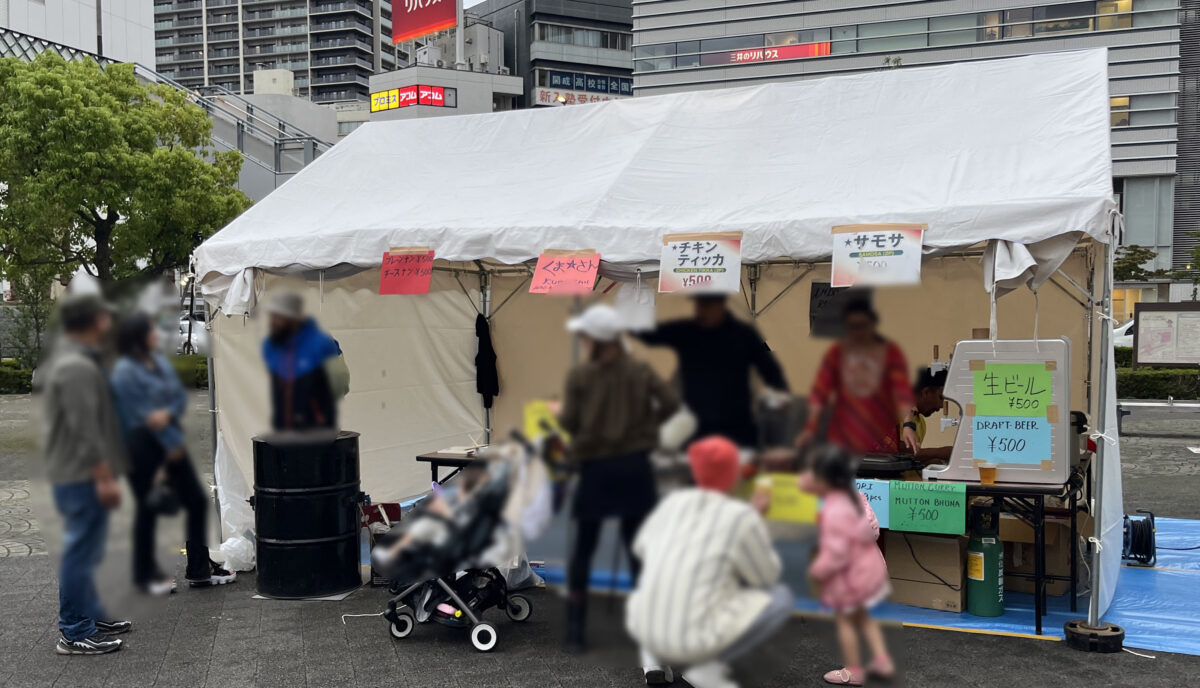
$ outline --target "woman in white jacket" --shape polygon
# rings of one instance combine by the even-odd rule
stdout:
[[[768,506],[765,496],[748,505],[730,496],[739,476],[738,448],[729,439],[711,436],[690,445],[688,455],[697,488],[676,491],[660,503],[640,529],[632,549],[643,562],[641,578],[627,605],[627,629],[641,647],[647,685],[671,684],[673,676],[667,665],[689,667],[683,677],[696,688],[735,688],[737,684],[728,677],[729,663],[765,641],[783,625],[793,609],[793,596],[780,582],[781,566],[761,514]]]

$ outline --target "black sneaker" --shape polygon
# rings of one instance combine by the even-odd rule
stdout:
[[[122,646],[122,640],[111,638],[100,632],[96,632],[91,637],[76,641],[70,641],[65,636],[61,636],[55,648],[56,653],[62,655],[94,655],[110,653],[120,650]]]
[[[132,622],[127,620],[114,620],[112,621],[96,621],[95,624],[97,630],[102,633],[112,635],[125,633],[131,630],[132,626]]]
[[[210,572],[208,578],[196,578],[188,577],[188,582],[191,587],[202,587],[222,585],[234,582],[236,578],[236,573],[224,569],[214,562],[210,561]]]

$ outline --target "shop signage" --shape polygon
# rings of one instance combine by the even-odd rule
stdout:
[[[899,285],[920,283],[923,232],[928,226],[921,224],[863,224],[833,226],[832,275],[832,287]]]
[[[659,292],[737,293],[740,289],[741,271],[741,232],[664,235],[660,261]]]
[[[551,89],[581,91],[592,93],[603,93],[627,96],[633,96],[633,82],[632,78],[570,72],[554,71],[548,71],[548,85]]]
[[[558,104],[567,105],[605,102],[625,97],[620,95],[589,93],[578,91],[548,88],[539,87],[534,89],[533,95],[535,104],[540,105],[554,105]]]
[[[390,249],[382,258],[379,295],[424,294],[429,292],[435,252],[427,247],[403,247]]]
[[[972,438],[972,458],[992,463],[1041,465],[1052,458],[1052,423],[1057,420],[1057,408],[1053,402],[1052,390],[1057,366],[1052,363],[973,362],[971,418]]]
[[[706,66],[713,65],[741,64],[826,56],[831,53],[831,42],[819,42],[814,43],[756,48],[700,55],[701,64]]]
[[[764,516],[768,521],[811,524],[816,522],[819,505],[818,498],[800,489],[796,474],[772,473],[764,476],[759,480],[769,479],[769,507]]]
[[[597,273],[600,262],[600,254],[593,249],[576,251],[547,249],[541,253],[530,283],[530,293],[575,295],[591,293],[597,277]]]
[[[857,479],[856,484],[857,490],[863,494],[876,516],[880,528],[886,529],[890,527],[890,491],[891,485],[890,481],[871,479]]]
[[[407,107],[415,105],[423,105],[437,107],[456,107],[456,88],[426,85],[413,85],[385,91],[371,93],[371,112],[376,112]]]
[[[414,39],[454,27],[457,23],[457,0],[392,0],[393,44]]]
[[[966,486],[962,483],[912,482],[891,480],[890,489],[888,527],[898,531],[952,534],[961,534],[965,532],[966,518]]]

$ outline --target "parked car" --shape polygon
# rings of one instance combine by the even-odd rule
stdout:
[[[1121,325],[1114,326],[1113,337],[1113,345],[1116,347],[1133,347],[1134,322],[1136,322],[1132,319]]]
[[[186,314],[182,314],[179,320],[178,341],[176,352],[182,354],[194,354],[209,355],[209,334],[205,326],[202,315],[198,318],[191,318]]]

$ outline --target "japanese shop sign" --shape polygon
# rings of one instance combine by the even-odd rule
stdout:
[[[535,105],[554,105],[558,104],[567,105],[604,102],[623,98],[625,96],[609,93],[601,94],[570,90],[540,87],[535,89],[533,94]]]
[[[600,254],[593,249],[574,251],[547,249],[541,253],[530,283],[530,293],[575,295],[592,293],[600,261]]]
[[[977,416],[1030,417],[1047,417],[1047,413],[1052,404],[1052,393],[1053,371],[1043,363],[1009,363],[987,362],[982,370],[973,370],[973,400]]]
[[[457,26],[457,0],[392,0],[393,45]]]
[[[1009,418],[997,416],[978,416],[971,420],[973,427],[973,458],[995,463],[1040,464],[1052,456],[1052,445],[1051,424],[1044,418]]]
[[[633,94],[633,78],[580,73],[555,71],[547,71],[547,80],[546,84],[551,90],[568,91],[585,91],[593,93],[604,93],[629,96]]]
[[[833,287],[846,287],[858,285],[896,285],[920,283],[922,237],[927,226],[923,224],[864,224],[833,226],[833,256],[831,281]]]
[[[414,85],[390,90],[372,93],[370,104],[371,112],[376,112],[407,107],[415,105],[423,105],[437,107],[456,107],[456,89],[429,85]]]
[[[890,505],[891,485],[890,481],[870,479],[857,479],[856,484],[856,489],[863,494],[876,516],[880,528],[886,529],[890,527]]]
[[[741,232],[664,235],[660,263],[659,292],[737,293],[740,289],[741,267]]]
[[[703,54],[699,57],[703,66],[716,65],[754,63],[826,56],[831,54],[831,42],[821,42],[748,49],[716,53]]]
[[[889,528],[900,531],[950,534],[964,534],[966,524],[966,485],[961,483],[911,482],[891,480],[889,507]]]
[[[424,294],[429,292],[433,268],[434,252],[427,247],[404,247],[391,249],[383,255],[379,289],[380,295]]]

